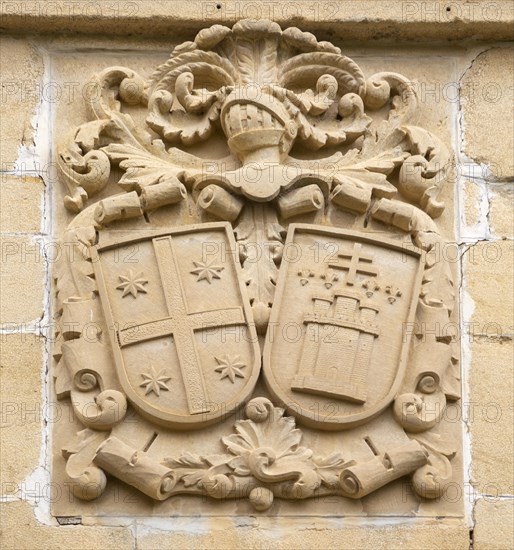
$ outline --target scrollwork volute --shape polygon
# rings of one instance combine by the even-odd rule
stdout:
[[[450,153],[439,138],[414,123],[419,110],[413,84],[401,74],[382,72],[366,77],[360,67],[336,47],[296,28],[284,29],[269,21],[241,20],[231,28],[215,24],[174,49],[169,59],[145,79],[127,67],[111,67],[92,77],[88,111],[91,120],[78,128],[58,154],[61,178],[66,188],[64,206],[74,217],[62,237],[65,253],[55,271],[56,301],[62,343],[54,350],[57,397],[70,398],[76,417],[85,428],[64,451],[68,479],[76,482],[75,497],[94,499],[106,488],[105,471],[159,502],[182,493],[222,499],[248,498],[258,512],[269,509],[275,498],[300,500],[326,494],[358,500],[401,478],[409,478],[420,499],[437,499],[452,474],[453,450],[439,429],[448,402],[458,401],[458,358],[450,337],[436,329],[448,323],[455,305],[451,268],[436,252],[445,243],[436,220],[445,209],[440,194]],[[234,432],[211,444],[215,452],[156,455],[150,447],[160,430],[194,430],[221,422],[244,404],[245,419],[234,421]],[[122,429],[129,408],[155,428],[145,445],[135,445]],[[336,432],[342,441],[336,451],[315,451],[311,442]],[[135,264],[115,261],[122,246],[135,246]],[[262,359],[266,396],[254,395]],[[387,417],[390,441],[379,426],[381,416]],[[293,325],[299,336],[295,341],[287,331]]]

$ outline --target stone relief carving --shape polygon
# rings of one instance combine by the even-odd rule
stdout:
[[[450,266],[434,252],[443,242],[436,220],[445,207],[438,198],[450,152],[436,136],[414,124],[418,108],[412,84],[400,74],[381,72],[366,78],[358,65],[329,42],[318,42],[312,34],[266,21],[241,20],[231,28],[217,25],[200,31],[193,41],[179,45],[147,81],[126,67],[111,67],[92,77],[97,91],[87,103],[91,120],[79,127],[59,156],[60,173],[67,190],[63,205],[75,216],[62,236],[64,254],[55,272],[57,314],[63,343],[56,349],[55,385],[58,398],[69,399],[83,428],[64,450],[67,476],[78,499],[96,499],[104,490],[108,473],[158,501],[183,493],[222,499],[248,498],[257,511],[267,510],[275,498],[300,500],[323,494],[359,499],[406,475],[419,496],[427,500],[439,497],[451,473],[456,446],[437,430],[448,401],[459,400],[458,363],[450,338],[434,329],[446,325],[455,303]],[[234,421],[233,430],[212,443],[212,453],[175,452],[158,457],[150,451],[153,440],[162,432],[198,430],[222,421],[242,407],[247,418]],[[130,408],[154,426],[144,445],[136,447],[119,431]],[[303,428],[320,434],[355,432],[359,443],[331,448],[303,446]],[[391,433],[365,427],[382,414],[392,414]],[[266,381],[267,398],[253,392],[260,376]],[[130,260],[120,262],[120,250],[130,250]]]

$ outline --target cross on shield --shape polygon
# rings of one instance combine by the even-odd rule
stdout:
[[[128,398],[142,413],[163,424],[175,426],[201,427],[228,413],[244,401],[254,387],[259,371],[259,351],[245,290],[241,285],[235,255],[235,246],[227,223],[214,223],[179,228],[165,232],[141,233],[126,238],[106,239],[94,248],[94,266],[103,310],[109,326],[109,334],[119,381]],[[238,376],[224,376],[219,370],[220,361],[230,369],[237,363]]]
[[[336,262],[327,264],[332,268],[347,271],[346,284],[352,286],[355,284],[357,276],[360,274],[375,276],[379,275],[376,267],[372,264],[373,258],[365,255],[361,255],[362,247],[362,243],[354,243],[353,248],[351,253],[339,253],[338,257],[344,260],[343,262]]]

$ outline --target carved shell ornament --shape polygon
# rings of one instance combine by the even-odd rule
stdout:
[[[91,120],[78,128],[59,156],[60,177],[66,186],[64,205],[74,217],[64,233],[65,253],[55,272],[58,317],[62,337],[55,351],[57,396],[71,399],[76,416],[85,428],[63,452],[76,497],[91,500],[104,492],[107,472],[159,501],[183,492],[219,498],[248,498],[258,511],[271,507],[274,498],[303,499],[325,493],[357,500],[406,475],[421,498],[440,497],[455,453],[440,427],[447,401],[458,400],[458,364],[450,339],[429,328],[448,321],[455,297],[449,265],[431,253],[443,242],[435,220],[445,208],[439,197],[450,152],[436,136],[414,125],[419,106],[411,82],[400,74],[381,72],[366,78],[358,65],[330,43],[317,41],[312,34],[264,20],[241,20],[231,28],[218,25],[200,31],[192,42],[182,43],[147,80],[126,67],[111,67],[94,76],[87,106]],[[234,432],[211,444],[217,453],[186,452],[170,457],[151,452],[154,437],[173,437],[173,430],[196,429],[220,422],[244,403],[246,419],[235,421]],[[317,434],[359,432],[361,444],[319,457],[302,442],[313,429]],[[122,425],[130,408],[158,430],[135,442]],[[375,419],[385,414],[395,435],[387,446]],[[267,397],[253,395],[262,363]],[[120,263],[120,249],[133,248],[135,265]],[[83,328],[94,321],[94,336]]]

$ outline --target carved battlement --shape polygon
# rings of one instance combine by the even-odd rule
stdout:
[[[333,301],[316,298],[313,299],[314,305],[314,312],[306,314],[304,318],[304,323],[309,324],[328,325],[345,328],[349,328],[378,336],[379,332],[378,326],[372,323],[376,315],[379,311],[379,307],[369,301],[362,302],[358,299],[346,294],[336,294]],[[324,309],[325,304],[328,304],[328,309]]]

